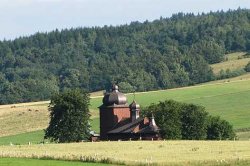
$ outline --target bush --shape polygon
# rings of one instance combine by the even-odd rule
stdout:
[[[243,74],[246,72],[244,69],[239,69],[233,70],[227,69],[226,71],[222,69],[216,77],[217,80],[223,79],[230,78],[242,75]]]

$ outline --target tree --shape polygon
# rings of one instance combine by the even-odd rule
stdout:
[[[205,139],[206,137],[206,121],[208,113],[206,111],[205,113],[205,108],[203,107],[192,104],[184,104],[182,108],[182,118],[181,116],[182,127],[181,132],[182,130],[182,139],[195,140]]]
[[[48,127],[45,131],[45,138],[54,141],[63,143],[64,142],[76,142],[88,139],[89,135],[89,121],[90,115],[88,105],[89,107],[89,94],[85,92],[78,89],[79,90],[69,90],[55,95],[51,98],[51,102],[49,106],[50,116],[50,122]]]
[[[218,117],[209,116],[208,120],[207,133],[207,139],[212,140],[219,140],[234,139],[235,137],[236,136],[234,131],[232,125],[228,122],[224,120],[220,119],[220,117],[216,116]]]
[[[121,82],[117,85],[120,87],[120,91],[124,93],[130,93],[135,91],[135,88],[128,83],[126,82]]]
[[[181,107],[180,103],[177,102],[172,100],[166,100],[168,101],[161,102],[158,104],[157,105],[155,104],[150,105],[146,110],[144,110],[146,113],[148,115],[152,113],[154,114],[156,122],[160,129],[161,129],[160,132],[163,138],[168,139],[181,139],[181,122],[180,113]]]

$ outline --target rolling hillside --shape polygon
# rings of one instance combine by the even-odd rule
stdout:
[[[51,95],[56,92],[74,88],[80,88],[85,89],[91,92],[107,88],[114,81],[119,83],[128,90],[127,92],[176,88],[210,81],[214,79],[213,73],[209,65],[223,61],[225,52],[250,52],[249,34],[250,20],[250,9],[239,9],[237,10],[221,11],[204,14],[181,13],[175,14],[169,18],[162,18],[152,21],[139,22],[135,21],[128,25],[67,29],[60,31],[56,30],[48,33],[37,33],[30,36],[18,38],[12,41],[0,41],[0,104],[21,103],[35,101],[41,101],[50,99]]]
[[[135,95],[135,99],[142,107],[146,107],[151,103],[156,103],[167,99],[171,99],[188,103],[193,103],[205,106],[208,112],[213,115],[218,115],[232,123],[235,129],[250,128],[250,104],[249,100],[250,96],[250,83],[249,74],[236,78],[228,79],[210,83],[188,87],[174,89],[136,93]],[[19,143],[23,144],[28,142],[30,136],[39,135],[34,141],[31,138],[30,141],[38,143],[42,141],[41,133],[47,126],[49,118],[47,109],[48,107],[48,102],[36,102],[32,103],[11,105],[5,105],[0,107],[1,130],[0,135],[0,144]],[[92,95],[90,111],[92,115],[91,120],[92,129],[99,132],[99,115],[97,107],[101,105],[102,101],[102,97],[98,92],[96,97]],[[239,134],[246,139],[250,138],[249,134],[244,132]],[[129,102],[132,102],[134,94],[127,94]],[[27,134],[22,134],[27,132]]]

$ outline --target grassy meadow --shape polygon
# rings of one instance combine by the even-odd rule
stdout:
[[[97,162],[104,161],[115,164],[141,164],[178,165],[214,165],[227,164],[236,165],[237,163],[240,165],[244,165],[244,163],[250,164],[250,141],[124,141],[118,141],[116,142],[87,142],[81,143],[59,144],[46,144],[14,146],[0,146],[0,157],[7,157],[30,158],[45,158],[82,161],[89,160],[95,161]]]
[[[42,105],[39,103],[34,103],[34,105],[23,104],[11,105],[7,106],[9,105],[0,106],[0,124],[1,128],[0,133],[0,137],[5,136],[23,133],[40,130],[44,129],[48,125],[49,119],[48,104],[44,104]]]
[[[107,164],[96,163],[92,163],[76,162],[63,161],[55,160],[44,160],[21,158],[0,158],[0,165],[3,166],[32,166],[36,165],[37,166],[106,166]]]
[[[0,145],[10,145],[12,144],[17,145],[24,144],[28,144],[29,142],[33,144],[37,144],[42,142],[44,141],[43,136],[44,138],[44,132],[43,130],[39,130],[37,131],[27,132],[25,133],[13,135],[8,136],[0,137]]]

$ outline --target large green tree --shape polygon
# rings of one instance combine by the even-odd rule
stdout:
[[[161,135],[164,139],[174,139],[197,140],[202,140],[207,139],[211,140],[226,139],[233,139],[235,136],[232,125],[228,121],[222,120],[218,117],[209,116],[204,107],[192,104],[188,104],[179,102],[172,100],[167,100],[156,104],[152,104],[148,107],[143,110],[143,114],[147,116],[153,113],[157,124],[159,126]]]
[[[90,116],[89,109],[89,94],[81,90],[69,90],[55,95],[51,98],[51,102],[49,106],[50,116],[50,122],[48,127],[45,131],[45,138],[53,141],[60,142],[77,142],[83,140],[89,139],[89,128],[90,130],[89,121]]]

